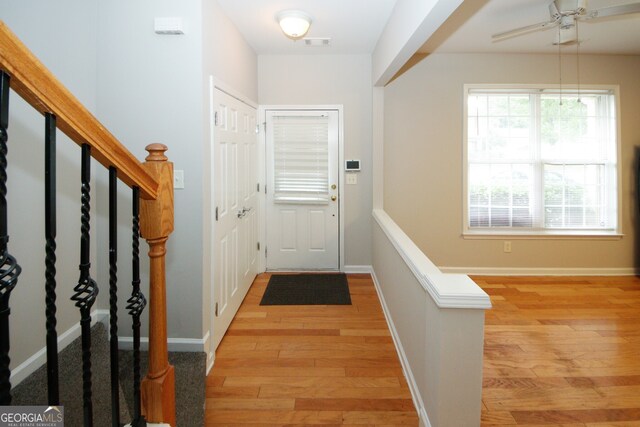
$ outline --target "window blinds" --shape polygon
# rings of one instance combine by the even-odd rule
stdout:
[[[304,203],[327,204],[329,200],[329,187],[328,134],[329,122],[327,116],[275,116],[273,120],[274,156],[274,203]]]

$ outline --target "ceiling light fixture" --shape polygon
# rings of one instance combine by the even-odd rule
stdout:
[[[304,12],[296,10],[287,10],[279,12],[276,17],[282,30],[286,36],[294,40],[297,40],[305,36],[308,31],[311,24],[311,18]]]

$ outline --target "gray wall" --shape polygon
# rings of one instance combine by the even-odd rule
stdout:
[[[177,169],[185,170],[185,189],[175,191],[175,230],[168,243],[167,264],[168,337],[201,339],[210,327],[209,283],[203,283],[203,239],[204,147],[208,142],[208,76],[213,75],[249,98],[257,101],[257,57],[214,1],[190,0],[93,1],[67,0],[52,2],[41,0],[14,1],[0,0],[0,17],[125,146],[142,161],[146,154],[144,148],[148,143],[161,142],[169,147],[167,154]],[[11,248],[25,269],[12,298],[12,366],[16,366],[44,346],[44,250],[43,138],[44,120],[13,96],[10,141],[20,141],[10,146],[9,188]],[[64,332],[80,319],[69,298],[78,279],[79,243],[79,149],[60,134],[58,145],[59,164],[58,239],[59,332]],[[94,161],[92,199],[93,207],[92,273],[101,288],[97,308],[108,309],[108,239],[107,172]],[[130,294],[131,270],[131,191],[119,183],[118,275],[119,279],[120,336],[130,335],[131,322],[124,307]],[[154,17],[177,16],[184,18],[185,36],[159,36],[152,31]],[[141,247],[143,292],[148,296],[148,247],[143,241]],[[145,310],[143,332],[148,325]]]
[[[418,280],[396,248],[397,241],[393,242],[375,220],[372,227],[373,239],[373,268],[387,312],[393,323],[394,333],[404,354],[422,401],[418,402],[418,412],[424,423],[425,411],[431,426],[437,427],[480,425],[484,313],[484,309],[440,308]]]
[[[344,104],[344,149],[345,159],[360,159],[362,170],[358,175],[358,185],[345,185],[342,200],[345,204],[345,265],[371,265],[372,158],[372,107],[371,62],[370,55],[260,55],[258,59],[259,101],[261,105],[293,104],[297,105]]]
[[[210,99],[209,95],[210,85],[210,75],[216,79],[217,84],[222,83],[236,95],[240,95],[247,100],[256,103],[258,98],[257,56],[225,14],[216,1],[204,1],[202,17],[203,21],[203,61],[202,84],[202,125],[203,133],[201,162],[203,169],[203,175],[202,202],[204,210],[204,221],[202,231],[203,236],[212,237],[212,230],[211,193],[210,189],[212,165],[208,164],[211,158],[210,142],[212,139],[210,121]],[[204,244],[210,247],[202,247],[201,252],[203,259],[204,270],[203,274],[202,319],[202,329],[205,335],[212,325],[211,288],[212,280],[211,271],[208,267],[215,260],[206,258],[215,256],[211,251],[210,240],[205,237]],[[205,351],[212,357],[209,343],[205,343]]]
[[[202,127],[202,59],[201,0],[141,0],[133,2],[125,0],[100,2],[98,17],[98,76],[97,80],[98,118],[140,160],[146,155],[144,147],[152,142],[161,142],[169,147],[167,154],[174,167],[185,171],[185,189],[175,191],[175,231],[170,237],[167,247],[167,279],[168,337],[202,338],[202,258],[194,255],[200,253],[202,245],[202,180],[201,147],[203,138]],[[130,294],[130,286],[131,198],[129,189],[121,184],[119,203],[119,248],[120,256],[119,275],[122,285],[119,289],[120,313],[122,336],[130,334],[130,318],[124,309],[124,301]],[[98,277],[103,287],[108,283],[107,172],[100,169],[98,177],[98,202],[101,215],[98,224],[98,253],[104,257],[98,264]],[[154,17],[178,16],[183,18],[186,34],[178,36],[157,35],[153,29]],[[148,245],[143,242],[141,249],[143,291],[148,297]],[[144,311],[143,329],[146,336],[148,310]]]
[[[101,119],[139,159],[145,156],[144,146],[153,142],[162,142],[170,148],[167,154],[176,169],[185,170],[185,189],[175,190],[175,230],[169,239],[167,257],[167,279],[168,335],[175,338],[202,338],[210,328],[210,283],[203,278],[203,266],[212,261],[203,258],[203,219],[209,180],[204,152],[209,142],[209,75],[223,81],[250,99],[257,99],[257,58],[215,1],[187,0],[149,0],[133,2],[118,0],[101,4],[99,9],[98,60],[98,109]],[[183,18],[186,34],[178,36],[163,36],[153,33],[153,18],[163,16],[179,16]],[[129,190],[123,187],[119,241],[119,246],[127,253],[130,242]],[[99,223],[102,248],[107,248],[107,220]],[[122,309],[120,316],[126,318],[122,324],[123,337],[130,331],[129,320]],[[108,264],[103,262],[99,270],[104,281],[108,280]],[[119,270],[123,278],[128,277],[130,268],[127,263]],[[145,260],[143,283],[147,293],[147,265]],[[126,298],[129,292],[125,289],[120,291],[120,298]],[[101,187],[106,197],[106,184]]]
[[[11,296],[11,365],[12,369],[45,346],[44,285],[44,118],[14,93],[10,97],[10,111],[8,169],[8,190],[10,250],[24,269]],[[62,0],[54,2],[46,0],[0,0],[0,18],[84,105],[92,112],[96,111],[96,81],[97,59],[95,48],[98,3],[94,0]],[[58,131],[57,148],[58,163],[57,256],[58,333],[64,332],[79,321],[79,312],[69,299],[78,280],[80,215],[80,148]],[[95,238],[92,243],[93,272],[95,276]]]
[[[254,51],[246,42],[234,25],[225,14],[217,1],[204,0],[202,5],[203,59],[205,82],[208,86],[208,77],[211,75],[248,99],[257,103],[258,98],[257,57]],[[206,126],[209,125],[207,116]],[[207,108],[209,99],[207,95]]]
[[[462,238],[462,177],[463,83],[531,83],[558,84],[558,62],[557,55],[432,54],[385,88],[384,158],[384,209],[436,265],[450,267],[589,268],[632,269],[636,264],[634,242],[636,209],[635,195],[636,189],[633,171],[635,151],[640,142],[640,86],[638,82],[640,56],[602,56],[584,55],[580,57],[581,84],[620,84],[622,155],[620,163],[622,170],[622,229],[624,236],[621,240],[589,239],[557,240],[544,239],[512,240],[512,253],[503,253],[502,240],[471,240]],[[563,80],[564,84],[575,83],[575,57],[563,57]]]

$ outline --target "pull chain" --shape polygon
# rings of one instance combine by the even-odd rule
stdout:
[[[576,29],[576,64],[577,72],[576,70],[577,77],[578,99],[577,98],[578,103],[581,103],[580,80],[580,48],[579,29],[578,20],[575,21]]]
[[[559,84],[560,88],[559,99],[559,105],[561,106],[563,105],[562,98],[562,69],[561,48],[561,26],[558,26],[558,53],[559,75]]]

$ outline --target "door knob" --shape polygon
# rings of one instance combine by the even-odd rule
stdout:
[[[252,207],[246,208],[247,207],[243,207],[241,211],[240,209],[237,214],[238,219],[239,218],[242,218],[247,215],[246,214],[252,210]]]
[[[336,201],[337,197],[335,196],[331,196],[331,200],[334,201]]]

